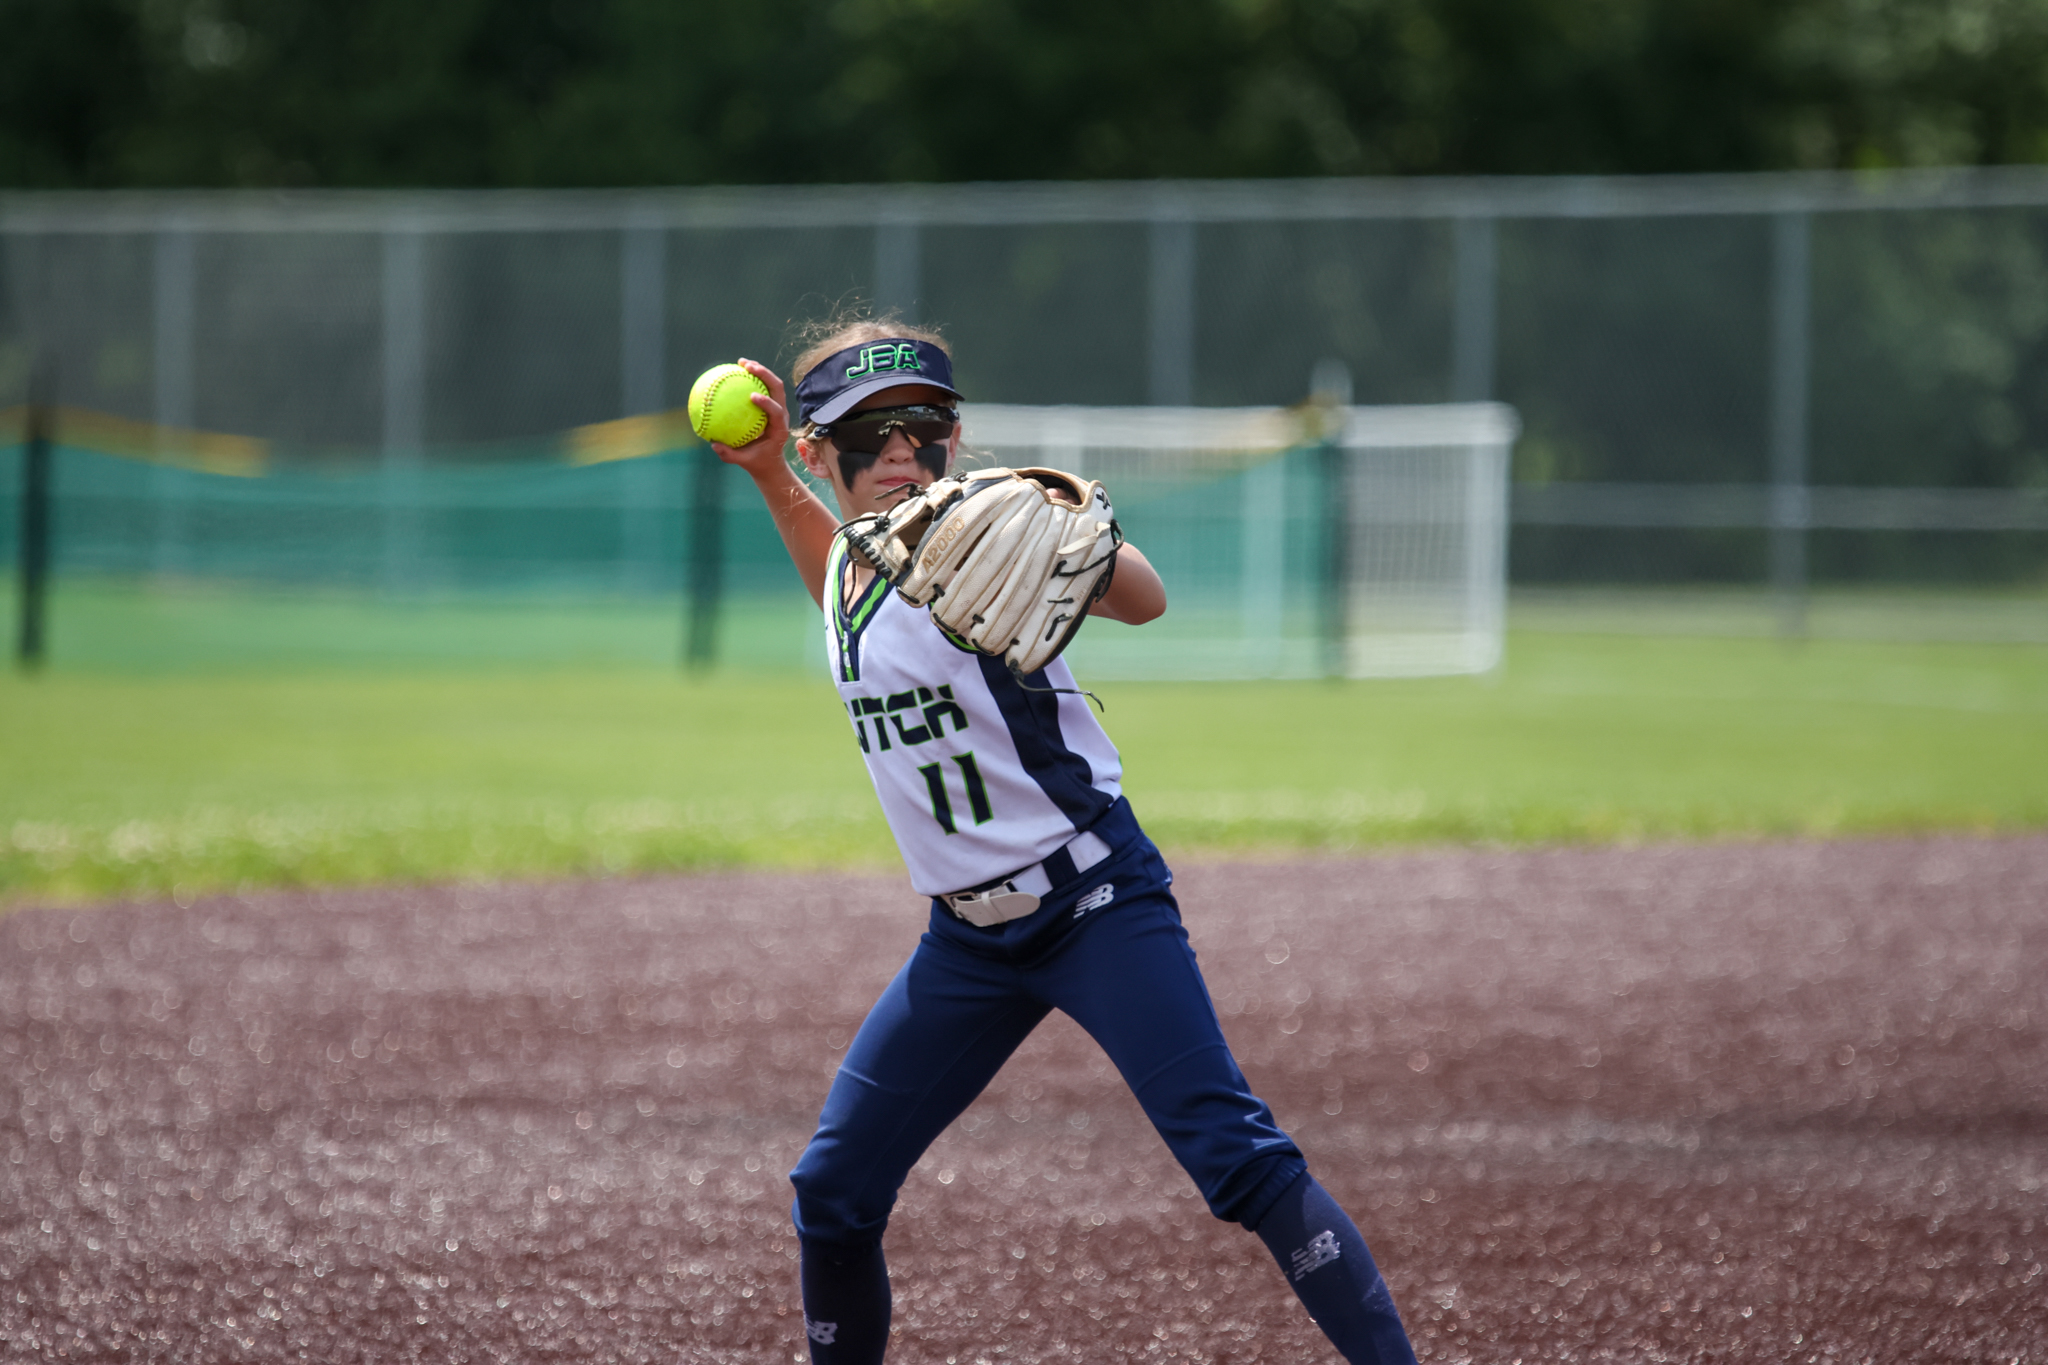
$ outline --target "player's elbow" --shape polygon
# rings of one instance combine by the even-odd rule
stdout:
[[[1093,614],[1129,625],[1143,625],[1160,617],[1166,611],[1167,601],[1164,587],[1155,575],[1148,573],[1141,575],[1131,575],[1129,579],[1120,574],[1111,589],[1093,609]]]
[[[1137,548],[1126,543],[1120,547],[1115,573],[1108,591],[1094,609],[1096,614],[1130,625],[1143,625],[1163,615],[1167,606],[1167,597],[1163,582],[1156,571]]]
[[[1162,586],[1154,592],[1143,596],[1142,600],[1126,605],[1121,620],[1130,625],[1143,625],[1159,618],[1165,613],[1167,602]]]

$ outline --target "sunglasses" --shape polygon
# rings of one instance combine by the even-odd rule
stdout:
[[[910,440],[915,449],[943,442],[950,436],[960,419],[956,409],[934,405],[914,405],[871,410],[852,414],[814,429],[813,436],[831,439],[842,453],[879,456],[894,432],[901,430]]]
[[[901,430],[913,446],[915,461],[937,478],[944,476],[947,453],[944,443],[960,421],[957,410],[935,405],[915,405],[859,412],[813,429],[813,438],[830,439],[838,449],[838,460],[843,482],[850,486],[859,473],[873,466],[895,431]]]

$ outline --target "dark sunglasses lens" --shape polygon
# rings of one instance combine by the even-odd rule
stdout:
[[[882,410],[833,423],[828,430],[829,437],[842,452],[878,456],[895,431],[901,429],[918,448],[945,440],[951,433],[957,419],[947,409],[923,408]]]
[[[885,446],[893,428],[879,423],[841,422],[833,426],[829,437],[843,453],[864,455],[872,458],[877,457]]]

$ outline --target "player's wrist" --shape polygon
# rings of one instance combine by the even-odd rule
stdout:
[[[746,472],[761,490],[766,492],[772,489],[785,490],[792,487],[808,488],[797,476],[781,450],[771,452],[762,452],[745,459],[730,461]]]

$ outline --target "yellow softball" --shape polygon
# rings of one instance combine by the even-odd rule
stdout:
[[[751,395],[769,393],[768,387],[761,380],[739,365],[727,363],[715,366],[702,373],[693,384],[688,400],[688,414],[692,429],[700,439],[732,447],[743,446],[759,438],[767,428],[766,414],[751,402]]]

